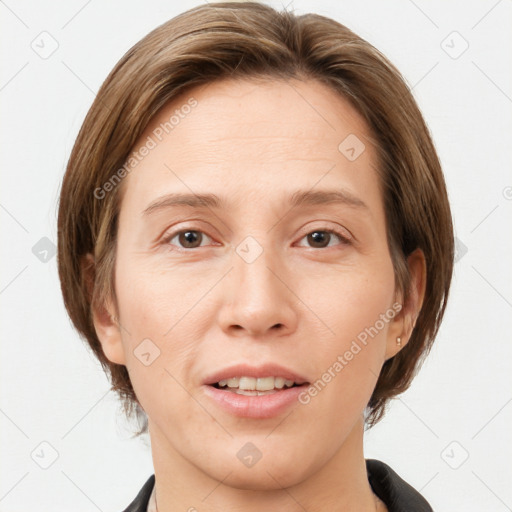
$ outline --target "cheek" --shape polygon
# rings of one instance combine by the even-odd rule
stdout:
[[[125,323],[125,327],[145,336],[161,340],[171,338],[170,334],[185,316],[190,312],[200,293],[204,293],[207,287],[199,275],[191,284],[190,274],[179,269],[156,264],[146,257],[139,258],[135,254],[131,259],[129,255],[117,261],[116,274],[116,293],[118,298],[119,312]]]
[[[307,306],[313,317],[317,319],[317,326],[321,328],[322,333],[314,338],[323,340],[317,347],[330,353],[342,350],[354,339],[360,335],[363,339],[367,328],[371,328],[377,321],[377,328],[380,336],[373,336],[380,339],[385,335],[389,322],[394,316],[394,311],[392,307],[394,300],[394,274],[391,262],[383,261],[380,266],[356,266],[340,269],[320,277],[302,279],[297,294]],[[381,319],[383,314],[387,320],[383,325]]]
[[[116,271],[116,289],[119,317],[122,326],[121,333],[126,359],[126,366],[138,395],[145,394],[145,388],[154,390],[148,394],[148,398],[155,393],[155,383],[170,385],[169,393],[173,391],[173,380],[169,378],[171,374],[179,378],[176,370],[185,371],[192,362],[198,349],[196,340],[200,339],[201,321],[193,313],[193,308],[199,297],[205,293],[206,285],[199,285],[195,291],[190,291],[190,280],[181,272],[154,270],[146,265],[120,259]]]
[[[363,410],[372,393],[385,358],[388,329],[396,313],[392,307],[394,300],[394,276],[391,262],[387,262],[378,269],[366,272],[353,269],[317,289],[313,293],[303,290],[306,302],[322,321],[324,333],[315,343],[314,357],[315,361],[314,365],[317,378],[301,398],[302,404],[310,404],[319,409],[332,411],[330,421],[334,428],[345,422],[354,420],[357,416],[357,412]]]

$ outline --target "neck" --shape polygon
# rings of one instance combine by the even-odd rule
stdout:
[[[381,502],[378,506],[368,481],[363,451],[363,422],[361,418],[356,424],[347,438],[330,460],[316,471],[312,471],[307,478],[287,487],[283,487],[274,479],[266,490],[237,488],[229,485],[230,468],[225,471],[226,475],[223,480],[214,478],[184,458],[168,441],[155,424],[149,422],[152,454],[155,473],[156,499],[158,512],[172,512],[178,510],[209,512],[220,511],[234,511],[255,512],[263,509],[278,510],[285,512],[304,512],[337,511],[372,512],[383,510]]]

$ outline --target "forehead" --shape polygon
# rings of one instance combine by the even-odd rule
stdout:
[[[312,187],[321,180],[323,186],[339,186],[342,180],[350,193],[371,186],[377,191],[374,150],[371,145],[369,129],[363,119],[347,101],[329,87],[317,81],[251,80],[224,79],[196,87],[182,94],[169,103],[155,116],[133,148],[140,155],[143,146],[151,147],[137,162],[124,181],[123,201],[135,201],[140,207],[156,195],[171,191],[192,193],[208,191],[224,195],[227,189],[232,196],[240,192],[240,199],[246,200],[255,188],[274,190],[280,196],[287,188]]]

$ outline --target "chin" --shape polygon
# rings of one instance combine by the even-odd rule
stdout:
[[[314,466],[321,467],[321,462],[308,464],[305,458],[304,446],[293,447],[288,445],[286,452],[278,447],[273,447],[269,449],[262,448],[261,458],[251,465],[245,465],[237,456],[233,458],[225,456],[225,452],[219,455],[219,463],[208,469],[204,468],[205,472],[209,473],[211,477],[220,481],[224,484],[237,489],[259,491],[278,490],[299,484],[310,476],[314,471]]]
[[[307,478],[307,475],[297,471],[294,465],[290,465],[287,471],[278,472],[271,469],[260,468],[256,473],[250,470],[242,471],[237,468],[229,477],[225,479],[223,483],[233,488],[243,490],[262,491],[279,490],[299,484]]]

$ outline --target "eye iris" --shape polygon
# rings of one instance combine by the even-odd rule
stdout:
[[[329,242],[330,238],[330,234],[324,231],[316,231],[309,234],[308,237],[309,242],[312,242],[313,244],[314,245],[319,243],[321,247],[325,247]]]
[[[185,247],[190,248],[190,245],[194,246],[194,244],[198,242],[197,241],[201,242],[202,238],[202,234],[196,231],[183,231],[179,236],[179,240],[180,244]]]

